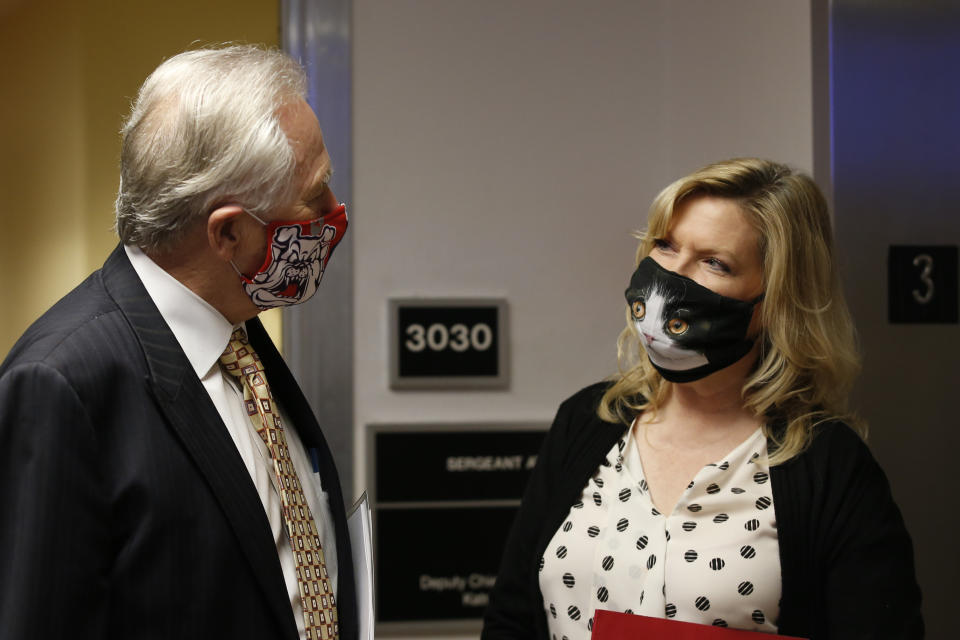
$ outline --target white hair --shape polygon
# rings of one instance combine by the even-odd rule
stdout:
[[[143,83],[122,130],[121,179],[116,205],[116,228],[122,242],[149,251],[162,251],[175,245],[191,225],[202,220],[218,204],[235,203],[260,217],[292,197],[295,155],[277,117],[280,106],[306,97],[306,79],[302,67],[278,50],[239,45],[220,48],[186,51],[163,62]]]

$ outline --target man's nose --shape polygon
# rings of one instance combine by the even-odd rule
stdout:
[[[330,215],[335,209],[339,207],[340,203],[336,198],[332,189],[328,187],[326,191],[326,195],[321,207],[321,215],[324,216]]]

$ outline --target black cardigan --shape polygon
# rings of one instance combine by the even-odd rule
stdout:
[[[910,639],[923,637],[919,587],[916,583],[911,542],[885,476],[860,438],[846,424],[830,423],[819,427],[809,450],[785,463],[771,468],[771,483],[777,522],[781,564],[782,594],[778,623],[779,633],[818,640],[833,639]],[[586,387],[563,403],[543,444],[520,509],[508,539],[498,576],[485,616],[482,640],[549,638],[536,565],[546,546],[613,444],[625,434],[626,425],[603,422],[595,413],[607,382]]]

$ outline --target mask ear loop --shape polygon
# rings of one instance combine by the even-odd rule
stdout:
[[[760,344],[760,354],[757,361],[758,363],[762,361],[765,356],[765,344],[766,344],[764,328],[761,326],[758,330],[757,334],[751,339]],[[751,315],[756,311],[756,306],[765,299],[765,291],[749,302],[753,308]],[[762,309],[760,319],[762,320]]]
[[[263,226],[268,226],[268,223],[250,211],[245,209],[243,209],[243,211],[252,217],[257,221]]]
[[[243,274],[240,271],[233,261],[232,259],[228,261],[231,266],[240,277],[244,280],[248,280],[248,278]]]
[[[248,283],[252,282],[251,279],[246,276],[242,273],[231,259],[229,263],[234,270],[243,281]],[[268,223],[263,220],[258,216],[247,209],[243,208],[242,211],[246,213],[255,219],[259,223],[263,226],[268,226]]]

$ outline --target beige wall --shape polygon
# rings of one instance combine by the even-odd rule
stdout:
[[[118,241],[112,228],[113,204],[118,181],[119,126],[140,83],[163,59],[196,44],[229,41],[275,44],[279,41],[279,9],[276,0],[173,0],[134,2],[49,0],[41,4],[24,0],[0,0],[0,84],[3,94],[0,105],[0,266],[6,277],[6,300],[0,318],[0,358],[4,357],[20,334],[48,307],[100,265]],[[276,326],[278,315],[267,319]]]

